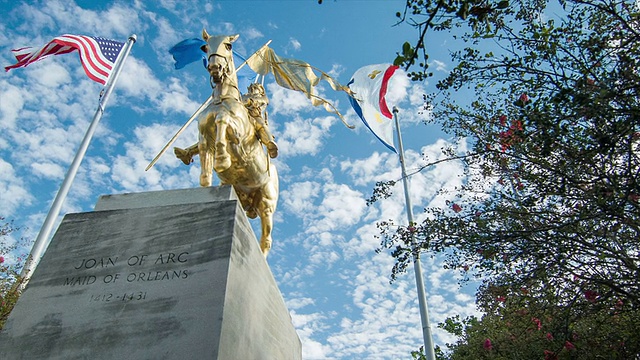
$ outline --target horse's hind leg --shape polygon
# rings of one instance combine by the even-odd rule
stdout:
[[[275,167],[271,166],[270,169],[270,180],[261,190],[261,198],[258,204],[258,211],[261,221],[261,237],[260,246],[264,256],[266,258],[271,248],[272,242],[273,214],[276,208],[278,197],[279,188],[277,174]]]
[[[261,236],[260,247],[263,254],[266,259],[272,245],[272,235],[271,235],[273,224],[273,213],[276,207],[267,207],[260,211],[261,227]]]

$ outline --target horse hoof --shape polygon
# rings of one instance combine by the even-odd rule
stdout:
[[[211,186],[212,182],[212,176],[210,175],[201,175],[200,179],[200,183],[201,187],[207,187]]]
[[[276,158],[278,155],[278,149],[277,145],[273,142],[270,142],[267,146],[268,152],[270,157],[272,158]]]
[[[255,209],[252,208],[246,211],[247,218],[248,217],[252,219],[255,219],[258,215]]]
[[[226,170],[231,167],[231,161],[230,157],[226,157],[222,158],[217,158],[215,159],[214,168],[217,172],[221,172]]]
[[[265,241],[263,240],[260,245],[264,258],[265,257],[266,259],[271,248],[271,242],[269,241]]]
[[[185,165],[189,165],[193,162],[193,158],[192,157],[187,150],[176,147],[174,147],[174,153],[176,157],[182,161]]]

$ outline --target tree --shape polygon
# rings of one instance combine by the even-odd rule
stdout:
[[[440,358],[452,360],[500,359],[635,359],[640,350],[640,335],[637,331],[637,325],[640,320],[640,313],[636,311],[624,311],[629,305],[621,301],[611,304],[600,303],[593,306],[592,299],[581,293],[574,293],[568,304],[558,305],[556,291],[550,288],[532,289],[515,289],[491,287],[486,287],[480,290],[481,296],[479,304],[484,314],[480,320],[474,317],[463,319],[455,317],[447,319],[440,327],[461,338],[454,344],[448,344],[449,351]]]
[[[20,245],[24,243],[24,240],[17,242],[11,242],[6,238],[12,233],[20,229],[15,227],[12,222],[5,222],[5,218],[0,217],[0,329],[2,329],[20,294],[19,287],[22,280],[19,275],[23,264],[21,258],[16,262],[10,263],[7,256],[17,250]]]
[[[424,97],[433,108],[432,121],[436,121],[457,140],[467,141],[471,150],[462,152],[453,145],[443,151],[447,161],[461,161],[465,169],[466,183],[450,195],[449,209],[428,207],[426,221],[405,227],[389,222],[379,223],[383,237],[382,248],[389,248],[396,259],[392,277],[405,270],[414,253],[422,251],[447,254],[446,266],[483,279],[485,289],[527,289],[540,292],[546,306],[554,306],[554,313],[567,306],[576,312],[567,317],[570,326],[580,326],[579,315],[595,323],[612,304],[623,303],[618,316],[628,317],[630,330],[640,334],[640,323],[637,316],[640,306],[640,160],[639,156],[640,136],[640,28],[638,10],[632,2],[610,0],[510,1],[463,0],[451,1],[409,0],[403,13],[397,13],[400,21],[415,26],[419,33],[415,44],[405,43],[395,62],[407,68],[413,80],[421,81],[430,76],[427,47],[429,31],[458,31],[463,35],[453,37],[465,46],[451,55],[456,67],[436,85],[440,93]],[[372,200],[388,195],[393,182],[377,184]],[[498,314],[466,325],[471,333],[481,325],[488,328]],[[464,104],[457,95],[461,92],[472,94],[473,101]],[[589,300],[574,309],[574,300],[580,296]],[[412,234],[419,240],[412,245]],[[487,292],[478,293],[479,301]]]

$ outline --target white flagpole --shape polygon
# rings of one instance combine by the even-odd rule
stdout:
[[[424,282],[420,258],[420,252],[413,253],[414,269],[416,280],[417,292],[419,303],[421,319],[423,333],[424,349],[427,360],[436,360],[432,335],[430,326],[428,309]],[[409,226],[413,226],[414,222],[411,200],[410,201],[408,180],[406,170],[401,132],[397,114],[399,110],[394,105],[393,111],[398,140],[398,144],[399,156],[401,165],[407,215]],[[411,239],[412,248],[415,245],[415,236],[412,232]]]
[[[53,202],[41,229],[35,241],[30,253],[20,274],[23,280],[20,286],[21,290],[25,287],[48,245],[53,226],[60,212],[62,206],[75,177],[99,122],[104,112],[105,107],[114,85],[118,78],[124,62],[128,56],[133,45],[137,39],[136,35],[132,34],[128,39],[117,59],[112,72],[109,77],[105,86],[104,91],[92,121],[89,126],[78,150],[69,168],[61,186]]]

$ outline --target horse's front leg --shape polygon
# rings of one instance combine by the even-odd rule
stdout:
[[[214,169],[219,173],[224,171],[228,169],[231,165],[231,159],[227,149],[227,139],[228,123],[225,119],[221,118],[216,121],[216,129],[215,150],[215,154]]]
[[[201,171],[200,180],[200,185],[203,187],[207,187],[212,185],[213,175],[215,131],[214,115],[210,112],[201,116],[198,120],[199,139],[198,144],[198,152],[200,156]]]
[[[201,167],[200,184],[203,187],[207,187],[212,185],[213,169],[213,149],[212,138],[206,136],[201,133],[199,136],[199,140],[198,147],[200,158]]]

